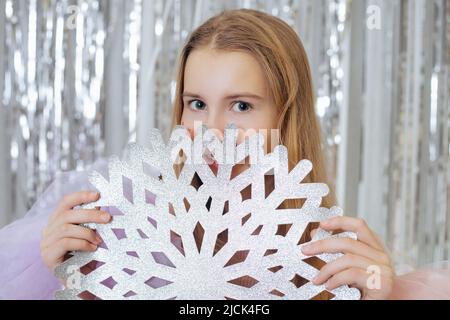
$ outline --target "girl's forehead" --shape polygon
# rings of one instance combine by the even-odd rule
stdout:
[[[232,93],[237,91],[242,92],[251,92],[260,96],[264,96],[266,92],[266,87],[265,78],[261,68],[258,62],[251,54],[239,51],[234,51],[216,50],[208,48],[195,49],[189,56],[185,67],[184,80],[184,85],[185,91],[196,93],[211,93],[219,91]]]

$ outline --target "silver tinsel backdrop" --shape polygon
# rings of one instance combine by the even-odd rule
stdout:
[[[339,203],[346,215],[363,217],[388,245],[397,264],[415,266],[450,258],[450,171],[449,167],[450,17],[450,1],[446,0],[221,0],[0,0],[0,205],[0,227],[24,215],[59,170],[83,169],[100,157],[121,153],[127,141],[145,142],[149,127],[157,127],[167,135],[170,128],[171,110],[175,89],[175,68],[179,52],[189,33],[206,19],[224,9],[253,8],[265,11],[284,19],[298,32],[308,52],[312,68],[317,97],[317,112],[322,124],[330,173],[337,188]]]

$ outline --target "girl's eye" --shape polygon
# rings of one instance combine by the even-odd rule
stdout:
[[[233,106],[233,111],[243,113],[243,112],[247,112],[251,110],[252,108],[252,106],[248,103],[240,101],[238,102],[236,102]]]
[[[193,100],[189,102],[189,104],[190,108],[196,111],[202,111],[206,109],[206,106],[202,101],[198,100]]]

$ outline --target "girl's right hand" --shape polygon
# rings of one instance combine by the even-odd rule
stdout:
[[[52,271],[60,264],[64,261],[66,254],[71,251],[95,251],[97,247],[102,241],[95,231],[79,225],[85,223],[96,223],[105,224],[109,222],[111,218],[111,214],[95,209],[72,209],[75,207],[84,204],[90,203],[98,200],[100,195],[98,192],[83,191],[66,195],[61,201],[55,211],[50,217],[47,226],[43,231],[40,245],[41,255],[44,262],[48,267]]]

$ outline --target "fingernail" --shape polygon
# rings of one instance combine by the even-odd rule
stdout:
[[[318,276],[317,276],[313,278],[312,281],[313,284],[317,284]]]
[[[101,219],[106,222],[109,221],[110,217],[110,215],[106,213],[105,213],[101,215]]]
[[[326,290],[327,289],[330,289],[330,284],[328,280],[325,285]]]
[[[96,192],[95,191],[91,192],[91,195],[94,196],[98,196],[99,194],[99,192]]]
[[[304,245],[304,247],[303,245],[301,249],[302,251],[302,252],[306,253],[310,251],[311,247],[310,245]]]
[[[97,234],[96,239],[97,243],[99,244],[103,241],[102,240]]]

